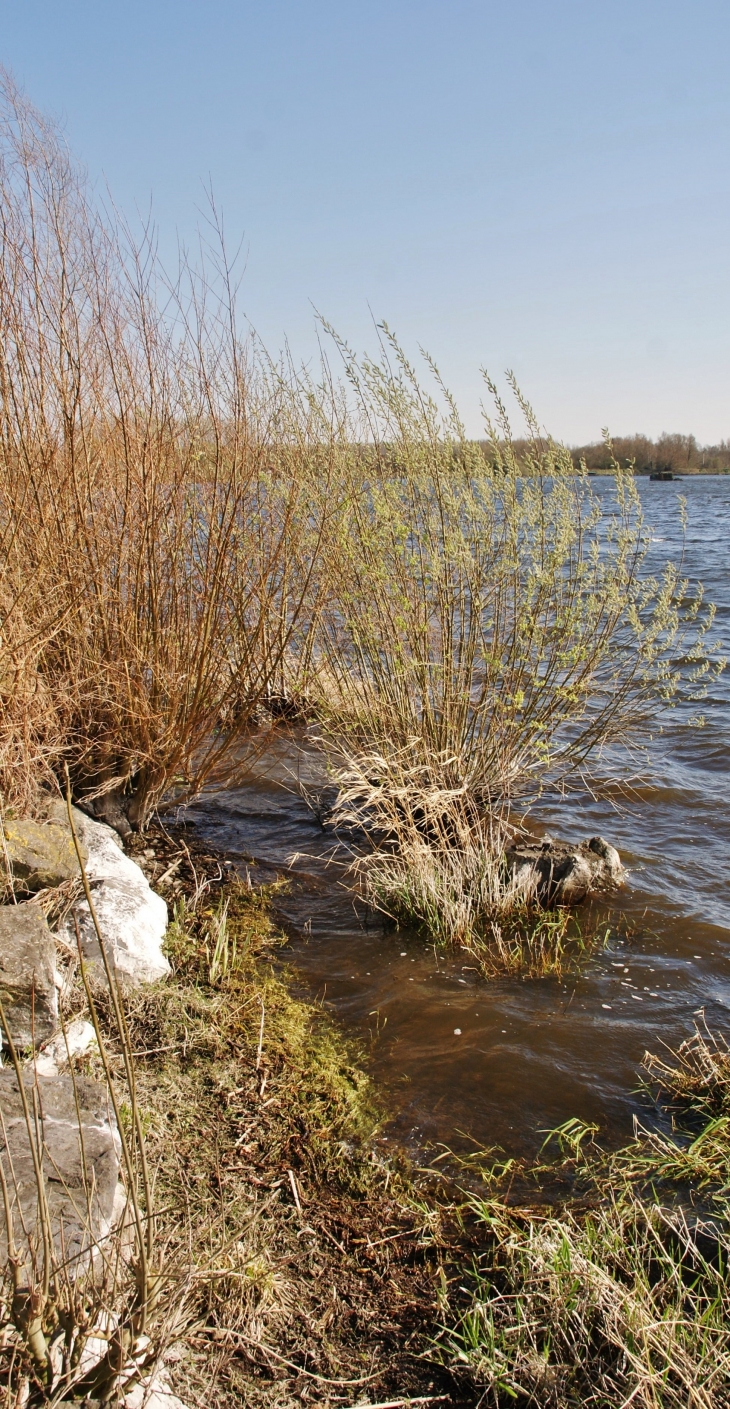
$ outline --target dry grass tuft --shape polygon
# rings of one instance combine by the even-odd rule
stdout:
[[[730,1115],[730,1047],[723,1034],[711,1032],[703,1016],[702,1025],[696,1025],[694,1035],[682,1043],[676,1052],[669,1052],[669,1061],[647,1052],[644,1059],[644,1067],[653,1085],[657,1086],[665,1097],[712,1116]]]
[[[354,871],[365,901],[392,919],[421,929],[436,945],[466,950],[484,973],[535,976],[562,973],[599,941],[598,931],[588,940],[568,907],[545,908],[537,897],[537,876],[524,871],[519,874],[509,868],[503,852],[518,830],[496,809],[485,812],[476,807],[466,788],[449,789],[429,785],[424,769],[398,768],[395,758],[373,753],[339,760],[340,791],[327,823],[352,832],[367,832],[371,843],[354,862]]]

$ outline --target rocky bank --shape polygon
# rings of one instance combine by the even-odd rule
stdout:
[[[65,1275],[72,1280],[103,1248],[124,1219],[127,1204],[122,1179],[122,1143],[107,1084],[80,1073],[78,1059],[95,1050],[96,1032],[85,1016],[62,1024],[63,996],[78,969],[80,956],[92,988],[107,985],[96,926],[103,936],[106,958],[122,991],[158,982],[171,971],[162,948],[168,921],[167,903],[153,890],[139,865],[125,852],[116,830],[74,808],[72,815],[94,917],[84,887],[65,803],[53,798],[38,819],[4,819],[5,904],[0,905],[0,996],[4,1042],[4,1065],[0,1073],[0,1161],[7,1204],[0,1236],[0,1259],[26,1268],[28,1284],[35,1274],[43,1223],[39,1219],[39,1161],[48,1228]],[[624,874],[617,851],[599,837],[576,846],[547,840],[515,842],[505,856],[512,873],[545,905],[578,903],[590,892],[620,885]],[[128,1409],[135,1409],[143,1389],[150,1409],[181,1409],[158,1367],[156,1382],[136,1383],[122,1399]],[[107,1342],[99,1335],[97,1354],[103,1355]]]

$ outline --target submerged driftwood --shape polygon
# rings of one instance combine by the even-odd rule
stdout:
[[[525,887],[535,886],[537,899],[542,906],[578,904],[590,894],[611,890],[624,883],[625,873],[618,851],[601,837],[595,837],[576,845],[550,839],[527,839],[517,842],[506,850],[505,856],[511,874],[525,883]]]

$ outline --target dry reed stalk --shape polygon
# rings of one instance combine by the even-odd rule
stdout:
[[[682,1043],[676,1052],[669,1050],[667,1059],[646,1052],[643,1064],[652,1085],[656,1086],[671,1100],[700,1110],[707,1115],[727,1115],[730,1111],[730,1046],[724,1034],[710,1032],[703,1014],[701,1022],[696,1024],[694,1034]]]
[[[220,229],[220,255],[197,269],[185,260],[175,282],[165,281],[156,261],[151,230],[136,242],[115,215],[101,217],[56,132],[4,78],[0,137],[0,572],[5,574],[4,627],[16,622],[21,597],[34,651],[27,667],[52,726],[46,746],[49,773],[61,753],[70,766],[77,797],[142,827],[151,809],[171,784],[183,795],[222,771],[271,698],[295,691],[299,657],[306,659],[312,632],[313,566],[322,529],[296,440],[302,432],[300,399],[252,344],[241,344],[236,324],[235,291]],[[19,700],[18,684],[0,658],[0,690]]]

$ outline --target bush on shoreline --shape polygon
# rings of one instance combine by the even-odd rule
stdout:
[[[305,655],[308,627],[302,616],[319,525],[295,447],[305,419],[292,387],[237,331],[234,289],[221,231],[220,249],[197,269],[184,259],[175,281],[166,280],[157,262],[151,229],[136,242],[118,217],[99,211],[56,130],[40,117],[5,77],[0,96],[0,330],[0,683],[2,713],[0,786],[6,805],[32,807],[36,788],[69,765],[77,799],[115,820],[140,828],[169,787],[190,792],[221,770],[259,716],[295,637],[299,654]]]
[[[367,831],[376,849],[363,873],[375,904],[410,917],[446,943],[480,942],[530,898],[516,893],[500,862],[513,821],[545,786],[565,786],[639,747],[676,695],[698,699],[718,668],[709,634],[714,614],[673,563],[655,581],[644,573],[646,536],[633,475],[615,463],[611,499],[597,495],[566,449],[541,434],[529,405],[511,383],[530,438],[519,447],[494,384],[486,380],[497,414],[487,446],[469,439],[432,363],[441,411],[384,327],[381,361],[357,360],[340,340],[345,388],[323,360],[319,380],[270,359],[237,331],[235,288],[214,206],[210,214],[219,249],[169,279],[159,267],[151,229],[137,241],[117,215],[99,210],[59,136],[5,78],[0,119],[0,328],[0,791],[4,806],[32,809],[40,788],[69,768],[77,801],[124,829],[143,829],[154,807],[240,775],[266,742],[266,720],[312,718],[339,791],[331,821]]]
[[[699,700],[723,662],[713,659],[713,611],[672,562],[657,579],[645,572],[647,536],[633,474],[616,464],[611,496],[596,494],[586,473],[576,471],[568,451],[540,433],[532,411],[511,382],[531,437],[518,456],[506,411],[489,380],[497,418],[488,447],[468,440],[436,373],[443,414],[386,329],[380,362],[360,361],[341,346],[358,416],[349,433],[350,444],[370,438],[368,454],[341,453],[340,475],[347,487],[339,530],[329,549],[331,596],[321,619],[318,734],[340,792],[331,814],[332,825],[368,832],[376,848],[361,864],[369,898],[387,912],[420,924],[432,939],[478,947],[509,912],[525,904],[501,862],[513,828],[545,787],[590,786],[621,767],[634,771],[659,717],[678,699]]]

